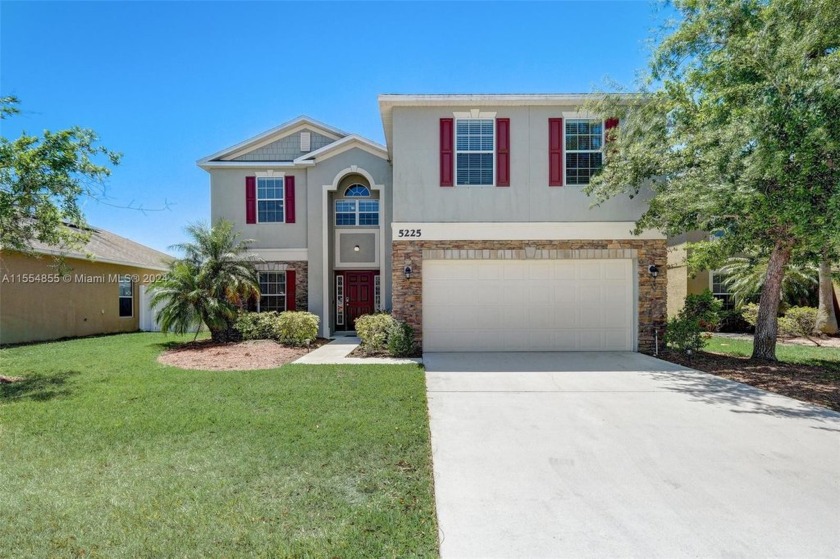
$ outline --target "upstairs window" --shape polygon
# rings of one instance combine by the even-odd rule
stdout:
[[[344,195],[348,199],[340,199],[335,201],[335,224],[339,226],[379,226],[379,200],[370,198],[371,192],[366,186],[359,184],[355,184],[346,189]]]
[[[568,119],[565,124],[565,162],[566,166],[565,185],[588,185],[591,177],[601,169],[603,161],[603,122],[599,120],[579,119]]]
[[[456,184],[474,186],[492,186],[494,179],[495,124],[494,119],[458,119],[456,123]]]
[[[286,310],[286,274],[283,272],[259,272],[259,283],[261,295],[259,302],[258,311],[262,312],[271,311],[276,311],[281,312]]]
[[[257,210],[259,223],[284,222],[284,179],[281,177],[257,177]]]

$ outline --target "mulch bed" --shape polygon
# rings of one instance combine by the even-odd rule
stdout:
[[[826,407],[840,412],[840,373],[828,371],[823,367],[786,363],[752,361],[747,358],[731,356],[703,351],[690,357],[683,354],[670,352],[661,354],[660,358],[675,363],[786,396]]]
[[[229,371],[238,370],[251,370],[275,368],[296,360],[316,348],[330,341],[319,337],[307,347],[288,347],[270,340],[261,340],[232,343],[221,343],[205,340],[185,343],[162,353],[158,358],[159,363],[185,369]]]
[[[370,351],[363,349],[361,345],[355,348],[352,352],[348,354],[348,357],[367,358],[389,358],[394,357],[386,350],[378,350]],[[422,352],[418,350],[408,357],[411,358],[418,358],[422,357]]]

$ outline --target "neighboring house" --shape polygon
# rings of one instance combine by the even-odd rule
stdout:
[[[691,274],[688,269],[687,262],[691,244],[708,239],[708,234],[701,232],[693,232],[669,238],[668,243],[668,259],[667,313],[670,318],[676,316],[685,305],[685,297],[689,295],[700,294],[709,289],[714,296],[724,302],[724,308],[732,308],[735,301],[723,283],[724,275],[714,271],[704,270]]]
[[[145,285],[167,270],[168,255],[101,229],[91,228],[89,242],[80,249],[63,250],[36,242],[33,246],[34,256],[7,250],[0,251],[0,344],[11,344],[99,334],[157,329],[145,293]],[[56,256],[63,256],[66,267],[57,266]]]
[[[321,317],[321,336],[352,330],[355,317],[383,308],[412,326],[425,351],[653,350],[656,336],[661,336],[666,314],[667,254],[664,235],[650,231],[634,237],[630,232],[646,206],[647,197],[613,199],[595,208],[582,190],[602,162],[605,132],[618,121],[601,122],[580,111],[586,95],[381,95],[379,103],[387,147],[302,117],[198,161],[211,177],[211,220],[232,219],[245,238],[256,239],[252,249],[261,259],[262,309],[307,309]]]

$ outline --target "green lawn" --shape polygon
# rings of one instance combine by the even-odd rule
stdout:
[[[384,557],[437,556],[437,541],[423,372],[418,366],[286,366],[274,370],[239,372],[184,371],[158,364],[155,359],[165,342],[180,339],[157,334],[129,334],[27,346],[0,350],[0,374],[26,377],[24,382],[0,385],[0,557]]]
[[[827,371],[840,372],[840,349],[792,344],[778,343],[776,354],[780,362],[824,367]],[[718,336],[712,336],[704,350],[731,355],[749,357],[752,353],[752,341]]]

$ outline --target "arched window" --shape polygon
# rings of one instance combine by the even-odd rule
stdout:
[[[353,184],[346,189],[344,193],[345,199],[339,199],[335,201],[335,224],[338,226],[379,226],[379,199],[358,200],[354,198],[370,198],[371,193],[368,187],[360,184]]]
[[[370,190],[366,187],[360,184],[354,184],[347,188],[345,192],[345,197],[370,197]]]

